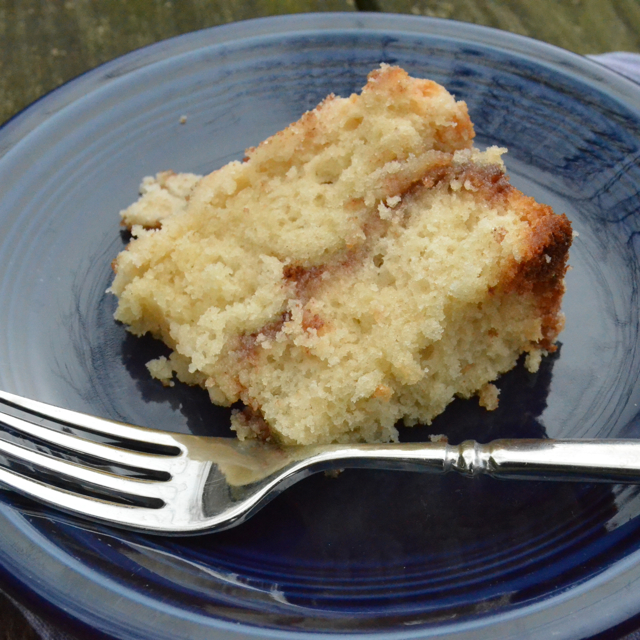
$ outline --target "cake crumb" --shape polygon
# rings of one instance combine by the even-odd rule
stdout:
[[[538,349],[534,349],[528,353],[525,359],[525,368],[531,373],[536,373],[539,369],[543,356],[549,355],[546,350]]]
[[[191,192],[202,176],[189,173],[176,173],[172,171],[158,172],[154,177],[149,176],[144,178],[139,188],[140,198],[134,203],[120,212],[123,225],[132,230],[136,225],[147,229],[159,228],[165,218],[185,211],[188,204]],[[133,235],[141,235],[137,232]]]
[[[487,382],[480,390],[478,394],[479,404],[483,407],[490,411],[497,409],[499,404],[499,398],[500,390],[493,384]]]
[[[401,196],[397,195],[395,196],[386,198],[386,203],[387,207],[392,208],[393,208],[398,204],[401,202]]]
[[[162,356],[146,363],[146,366],[151,376],[161,382],[165,386],[174,387],[173,374],[173,369],[169,361],[166,357]]]

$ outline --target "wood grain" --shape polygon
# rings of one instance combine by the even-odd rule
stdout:
[[[615,51],[627,51],[640,52],[640,2],[636,0],[375,0],[382,11],[439,17],[474,23],[497,28],[532,37],[581,54]]]
[[[0,0],[0,123],[47,92],[89,69],[139,47],[189,31],[249,18],[298,12],[374,10],[440,17],[486,25],[533,37],[579,53],[595,53],[618,50],[640,52],[640,2],[636,0],[468,0],[243,0],[230,2],[225,0]]]
[[[352,0],[134,0],[0,0],[0,123],[52,89],[90,69],[137,48],[190,31],[250,18],[301,12],[332,11],[351,11],[356,8]]]

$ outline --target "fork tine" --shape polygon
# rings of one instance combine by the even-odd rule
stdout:
[[[5,453],[22,462],[26,461],[39,467],[58,474],[68,476],[70,479],[90,483],[100,488],[104,488],[142,498],[157,498],[162,500],[165,489],[162,482],[123,477],[104,471],[94,470],[84,466],[40,453],[0,439],[0,451]]]
[[[0,390],[0,402],[54,421],[67,424],[71,426],[83,428],[100,434],[137,441],[153,445],[165,445],[171,447],[179,446],[171,434],[141,427],[134,426],[73,411],[25,398]]]
[[[88,455],[116,464],[150,470],[170,472],[176,465],[176,457],[129,451],[109,445],[86,440],[77,436],[59,432],[44,426],[38,425],[21,418],[5,414],[0,414],[0,423],[5,424],[21,433],[30,435],[46,442],[74,452]]]
[[[74,512],[88,517],[106,522],[113,523],[129,528],[142,528],[158,531],[171,531],[171,527],[164,524],[164,507],[148,507],[113,503],[106,500],[81,496],[70,492],[15,473],[10,470],[0,467],[0,483],[10,487],[18,492],[68,512]]]

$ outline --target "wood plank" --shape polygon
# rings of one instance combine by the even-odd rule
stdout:
[[[493,27],[536,38],[581,54],[620,51],[640,52],[640,2],[636,0],[375,0],[380,10],[393,13],[408,13],[464,21]]]
[[[0,123],[55,87],[102,63],[140,47],[190,31],[250,18],[292,13],[324,11],[351,11],[356,9],[352,0],[101,0],[0,0]]]

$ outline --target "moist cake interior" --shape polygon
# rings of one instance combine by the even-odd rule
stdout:
[[[345,98],[331,96],[286,129],[247,152],[244,162],[233,162],[205,177],[164,172],[143,182],[140,200],[122,213],[123,223],[131,229],[134,238],[114,262],[115,278],[110,290],[118,296],[117,318],[136,335],[151,333],[172,348],[172,356],[150,362],[149,371],[167,385],[174,379],[207,388],[213,402],[227,406],[241,400],[246,408],[232,416],[238,437],[272,438],[288,444],[396,440],[398,419],[408,425],[430,422],[456,396],[477,396],[488,410],[497,407],[498,393],[492,381],[514,366],[523,351],[532,372],[553,346],[564,320],[560,310],[571,231],[568,219],[517,191],[508,181],[501,158],[504,149],[490,148],[483,152],[472,147],[474,131],[465,106],[434,81],[410,78],[401,68],[384,66],[370,74],[362,93]]]

